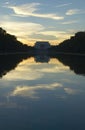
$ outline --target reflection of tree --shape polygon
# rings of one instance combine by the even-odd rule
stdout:
[[[69,66],[71,70],[75,72],[77,74],[85,75],[85,56],[71,55],[61,54],[63,55],[58,55],[56,56],[58,60],[64,64],[65,65]]]
[[[28,58],[30,56],[28,55],[23,55],[19,54],[21,55],[17,54],[19,55],[16,54],[14,55],[0,55],[0,62],[1,60],[0,65],[0,77],[2,77],[7,74],[10,70],[15,69],[20,62],[24,59]]]

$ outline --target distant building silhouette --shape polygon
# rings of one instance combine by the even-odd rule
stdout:
[[[37,49],[42,50],[46,50],[50,48],[51,46],[49,42],[43,41],[38,41],[36,42],[34,47]]]

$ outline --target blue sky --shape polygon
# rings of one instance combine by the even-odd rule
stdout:
[[[4,0],[2,1],[0,1],[0,26],[6,30],[7,32],[17,36],[18,40],[23,41],[21,42],[26,43],[32,45],[37,41],[43,40],[48,41],[52,44],[57,44],[75,34],[75,32],[81,31],[85,31],[85,25],[84,27],[85,19],[85,0],[62,0],[7,0],[9,1]]]

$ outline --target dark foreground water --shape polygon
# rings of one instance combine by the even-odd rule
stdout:
[[[58,58],[51,58],[51,59],[47,56],[42,56],[28,57],[30,58],[25,57],[24,60],[20,57],[12,56],[1,56],[0,59],[0,130],[85,130],[85,75],[85,57],[79,56],[81,57],[75,56],[58,56]]]

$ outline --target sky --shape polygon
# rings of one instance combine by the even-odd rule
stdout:
[[[26,44],[31,45],[33,46],[36,41],[49,41],[52,45],[58,44],[66,39],[70,38],[71,36],[75,35],[76,32],[81,31],[85,31],[85,25],[84,27],[85,21],[85,0],[2,0],[4,1],[0,1],[0,27],[1,27],[7,31],[7,32],[16,36],[18,40]]]

